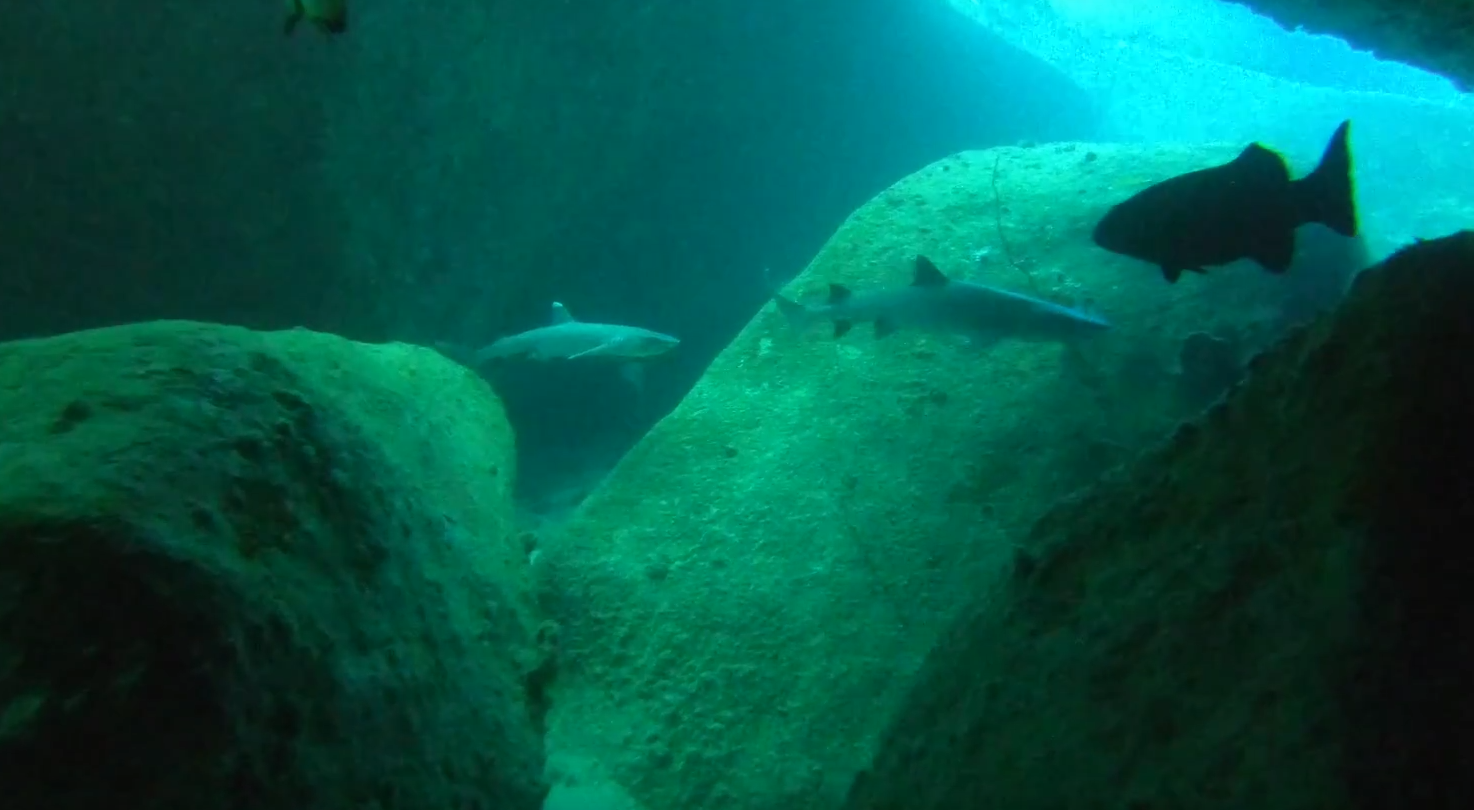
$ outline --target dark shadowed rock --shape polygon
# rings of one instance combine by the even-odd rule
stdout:
[[[512,441],[497,400],[476,377],[426,350],[397,345],[371,347],[307,331],[267,333],[172,321],[0,345],[0,781],[10,810],[117,808],[359,808],[533,810],[543,799],[540,682],[544,666],[524,585],[525,555],[509,529]]]
[[[1235,0],[1291,29],[1302,27],[1313,33],[1334,35],[1347,41],[1357,48],[1371,51],[1380,58],[1401,61],[1450,78],[1465,90],[1474,84],[1474,7],[1463,0],[1422,0],[1418,2],[1403,0],[1342,0],[1332,3],[1315,0]]]
[[[1360,277],[1342,307],[1252,361],[1250,378],[1201,419],[1183,427],[1172,440],[1055,509],[1037,523],[1011,567],[980,587],[974,608],[934,650],[870,768],[852,787],[846,806],[855,810],[1084,807],[1121,808],[1381,808],[1474,806],[1474,659],[1474,543],[1474,363],[1474,231],[1409,247]]]

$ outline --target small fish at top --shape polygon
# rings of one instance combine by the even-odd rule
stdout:
[[[917,256],[910,285],[857,293],[842,285],[830,283],[828,301],[808,307],[779,295],[772,296],[778,308],[792,326],[801,329],[816,321],[831,320],[835,338],[844,336],[856,322],[872,322],[876,338],[882,338],[901,328],[936,333],[965,335],[977,346],[986,346],[1005,339],[1066,342],[1108,330],[1111,325],[1098,316],[1019,293],[946,277],[926,256]]]
[[[1300,180],[1292,180],[1284,156],[1255,142],[1247,147],[1231,162],[1167,179],[1147,188],[1110,209],[1093,230],[1093,242],[1106,250],[1156,264],[1167,281],[1175,283],[1184,271],[1204,273],[1206,267],[1224,265],[1239,259],[1252,259],[1271,273],[1282,274],[1289,269],[1295,250],[1295,230],[1303,224],[1318,223],[1345,237],[1355,237],[1358,231],[1348,139],[1350,121],[1343,121],[1333,134],[1316,169]]]
[[[284,23],[284,34],[291,35],[299,23],[305,21],[323,33],[333,35],[345,33],[348,29],[349,18],[347,0],[287,0],[288,14]]]

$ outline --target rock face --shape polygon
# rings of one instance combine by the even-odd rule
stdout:
[[[537,808],[543,798],[539,679],[542,672],[522,550],[510,533],[511,436],[497,401],[480,380],[429,351],[398,345],[370,347],[307,331],[265,333],[185,322],[160,322],[0,345],[0,783],[14,808],[285,808],[290,807]]]
[[[1290,28],[1301,27],[1315,33],[1329,34],[1342,38],[1357,48],[1371,51],[1381,58],[1404,62],[1447,77],[1466,90],[1474,83],[1474,7],[1463,0],[1426,0],[1420,3],[1401,0],[1343,0],[1334,4],[1310,0],[1234,0]]]
[[[1466,654],[1474,640],[1474,547],[1467,541],[1474,507],[1474,377],[1468,358],[1474,346],[1474,232],[1409,247],[1361,277],[1342,308],[1256,358],[1249,380],[1173,439],[1041,518],[1011,568],[979,584],[975,603],[931,655],[870,772],[857,782],[845,807],[856,810],[1000,807],[1241,808],[1474,807],[1474,775],[1465,767],[1474,748],[1474,664]]]
[[[1303,263],[1283,279],[1241,266],[1167,285],[1156,270],[1096,249],[1088,233],[1106,207],[1154,180],[1232,158],[1239,146],[1168,149],[1070,144],[962,154],[932,165],[884,192],[850,217],[787,292],[793,298],[822,295],[829,282],[864,290],[910,283],[914,256],[925,253],[946,273],[1097,310],[1115,329],[1073,349],[1050,343],[1003,342],[982,350],[953,337],[902,332],[877,340],[864,324],[837,340],[826,326],[798,333],[772,308],[759,315],[722,354],[687,398],[630,453],[558,536],[543,537],[538,560],[567,661],[549,723],[550,763],[559,779],[612,777],[649,808],[837,807],[854,773],[871,761],[877,736],[900,705],[925,655],[985,577],[1010,561],[1008,542],[1054,501],[1169,429],[1203,404],[1185,392],[1179,367],[1185,339],[1203,332],[1245,354],[1277,334],[1329,274],[1344,282],[1357,245],[1343,244],[1342,260]]]

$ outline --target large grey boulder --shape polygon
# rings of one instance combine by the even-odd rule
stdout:
[[[401,345],[368,346],[302,330],[266,333],[187,322],[160,322],[0,345],[0,779],[7,809],[102,809],[463,808],[535,810],[542,802],[541,683],[547,672],[528,589],[525,555],[509,526],[513,441],[499,404],[482,380],[430,351]]]

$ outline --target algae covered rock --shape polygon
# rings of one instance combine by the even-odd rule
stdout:
[[[1249,379],[1203,417],[1184,426],[1170,441],[1053,510],[1036,524],[1013,569],[980,583],[974,603],[931,655],[869,772],[857,782],[845,807],[855,810],[1068,807],[1161,808],[1385,808],[1474,806],[1474,775],[1467,766],[1474,743],[1474,658],[1473,544],[1474,502],[1474,390],[1474,231],[1407,248],[1359,278],[1344,306],[1255,359]]]
[[[369,346],[302,330],[266,333],[186,322],[159,322],[0,345],[0,778],[7,808],[537,808],[543,796],[536,626],[529,604],[524,553],[510,530],[511,435],[498,402],[481,380],[430,351],[399,345]]]
[[[635,447],[558,535],[543,538],[539,560],[567,662],[549,723],[550,765],[567,759],[598,764],[566,768],[569,779],[613,777],[651,810],[688,807],[836,807],[906,694],[924,656],[985,578],[1011,562],[1011,543],[1050,503],[1095,477],[1202,406],[1180,384],[1183,341],[1206,332],[1243,355],[1280,334],[1287,324],[1338,297],[1359,256],[1359,243],[1333,244],[1304,229],[1299,264],[1286,278],[1239,266],[1167,285],[1156,269],[1096,249],[1089,232],[1105,209],[1152,181],[1233,158],[1239,147],[1140,147],[1063,144],[962,154],[931,165],[880,194],[851,216],[785,294],[809,300],[834,282],[861,291],[910,283],[916,255],[929,256],[946,274],[1100,312],[1115,328],[1077,346],[1006,341],[981,350],[959,338],[900,332],[878,340],[862,326],[835,340],[826,327],[796,332],[772,306],[759,315],[714,362],[688,397]]]

